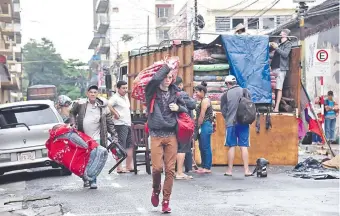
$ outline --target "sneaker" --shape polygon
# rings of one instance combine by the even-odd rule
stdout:
[[[90,189],[97,189],[97,185],[96,182],[91,182],[90,185]]]
[[[169,201],[165,200],[162,202],[162,212],[165,213],[171,213],[171,208],[169,208]]]
[[[89,181],[84,181],[83,187],[85,188],[90,187],[90,185]]]
[[[151,202],[154,207],[157,207],[159,204],[159,197],[160,191],[154,190],[153,190],[151,198]]]

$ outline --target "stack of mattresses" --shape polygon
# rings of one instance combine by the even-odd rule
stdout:
[[[194,51],[194,86],[200,85],[202,81],[206,81],[207,85],[208,94],[207,95],[210,99],[212,103],[213,109],[216,111],[220,111],[220,99],[222,95],[226,90],[226,87],[224,82],[225,78],[229,73],[229,65],[225,54],[222,48],[215,48],[213,49],[200,49]]]

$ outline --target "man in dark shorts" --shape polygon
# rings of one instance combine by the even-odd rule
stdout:
[[[113,115],[114,119],[115,128],[118,135],[118,140],[122,147],[126,149],[127,153],[126,164],[126,169],[122,169],[121,165],[117,167],[117,173],[124,173],[133,171],[133,150],[131,132],[131,123],[130,104],[129,100],[126,94],[128,90],[127,82],[123,81],[118,81],[117,86],[117,93],[112,96],[109,101],[109,106],[110,110]]]
[[[190,143],[178,143],[177,165],[177,170],[176,177],[174,177],[178,180],[183,180],[191,179],[194,177],[184,174],[183,169],[183,163],[185,163],[185,167],[186,171],[188,171],[192,169],[192,152],[191,150],[192,146],[192,142]],[[192,109],[193,111],[196,107],[196,101],[192,98],[189,96],[187,92],[183,91],[183,83],[182,78],[178,77],[176,79],[175,85],[181,90],[180,95],[183,99],[185,103],[188,110],[188,114],[193,118]]]

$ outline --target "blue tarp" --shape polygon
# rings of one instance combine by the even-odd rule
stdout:
[[[226,51],[230,67],[230,73],[235,76],[240,86],[247,89],[251,92],[253,103],[265,103],[272,104],[272,93],[270,76],[269,57],[269,37],[256,35],[252,36],[246,35],[222,35],[221,37],[225,51]]]

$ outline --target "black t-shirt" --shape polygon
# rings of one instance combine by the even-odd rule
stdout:
[[[280,68],[280,56],[275,50],[274,55],[271,62],[271,66],[272,70],[279,68]]]

